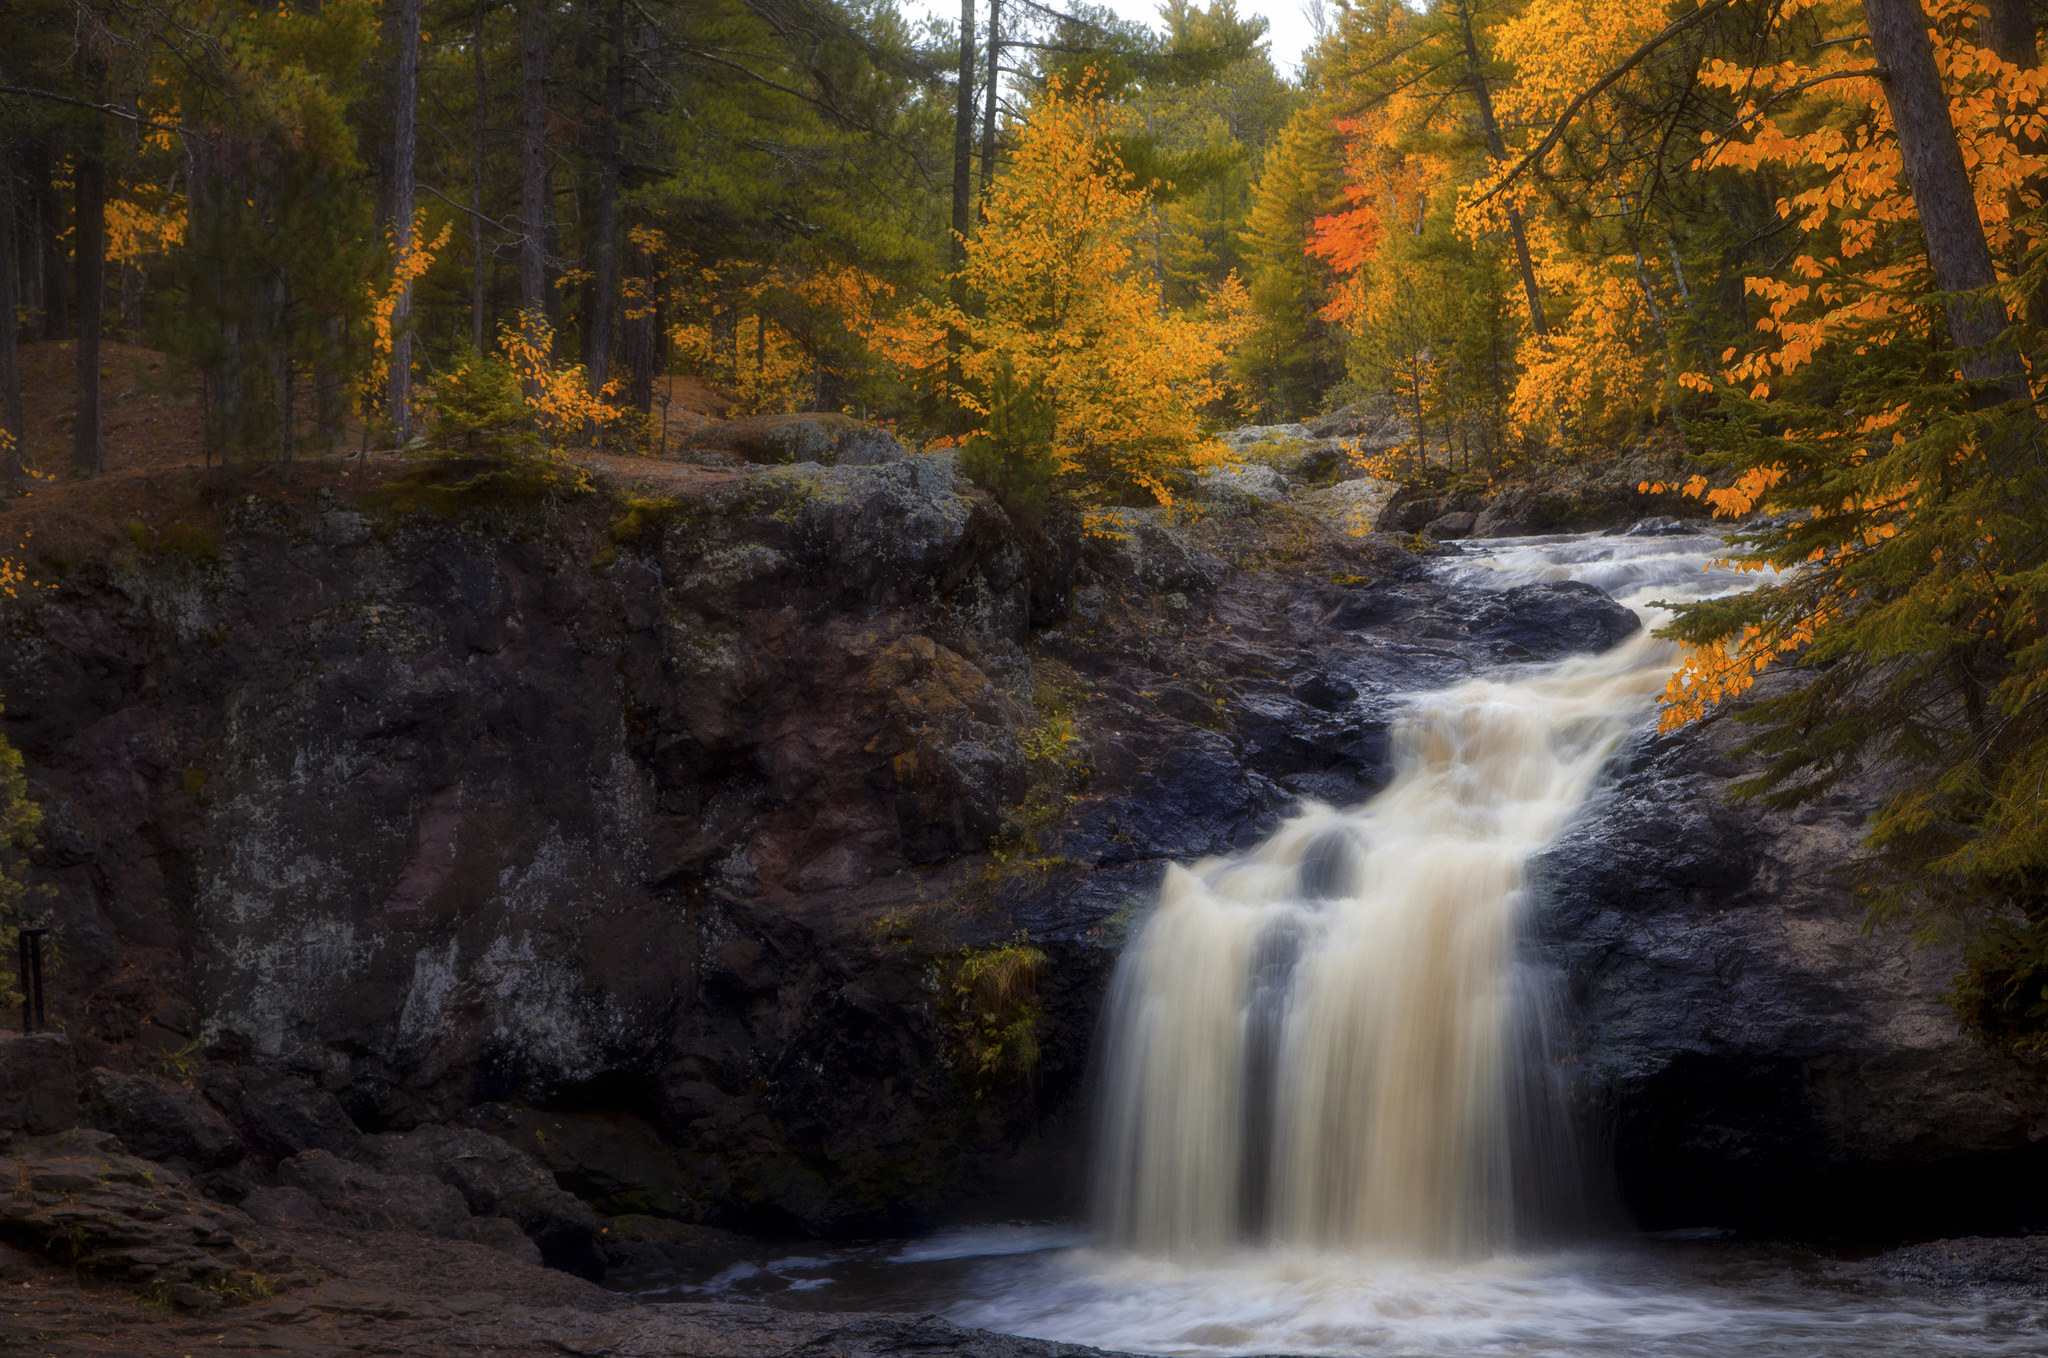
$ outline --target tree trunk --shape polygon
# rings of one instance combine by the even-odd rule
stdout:
[[[62,203],[56,187],[55,157],[49,146],[45,144],[37,149],[32,167],[42,263],[41,286],[43,337],[50,340],[62,339],[70,330],[64,269]]]
[[[612,0],[608,37],[609,61],[606,73],[604,123],[601,136],[599,197],[592,251],[593,294],[585,345],[591,396],[601,398],[609,374],[619,290],[618,213],[622,149],[621,125],[624,113],[626,20],[624,0]]]
[[[1000,78],[1000,14],[1001,0],[990,0],[988,34],[985,46],[987,54],[987,78],[981,134],[980,175],[980,196],[984,205],[993,180],[997,110]]]
[[[657,333],[655,309],[654,261],[649,251],[628,232],[625,244],[625,271],[629,281],[623,319],[623,356],[629,375],[629,399],[632,409],[651,416],[653,408],[653,383]]]
[[[26,490],[25,459],[25,420],[18,356],[18,288],[19,257],[15,235],[17,193],[13,147],[0,146],[0,446],[0,499]]]
[[[100,342],[105,300],[105,170],[102,127],[96,117],[86,128],[75,169],[74,256],[76,275],[77,321],[75,361],[77,402],[74,429],[73,467],[78,476],[101,476],[106,469],[101,413]]]
[[[1459,0],[1458,9],[1468,67],[1468,71],[1489,153],[1496,162],[1506,161],[1507,151],[1498,124],[1488,85],[1482,70],[1469,6],[1466,0]],[[1522,215],[1518,207],[1510,203],[1506,210],[1519,273],[1523,283],[1532,327],[1538,335],[1547,336],[1548,330]]]
[[[546,313],[547,291],[545,262],[546,202],[546,172],[548,12],[545,0],[522,0],[520,41],[521,59],[521,320],[531,339],[538,331]]]
[[[487,0],[476,0],[472,56],[474,78],[470,218],[473,263],[471,310],[472,347],[481,355],[486,345],[486,321],[485,310],[487,273],[482,216],[488,98],[483,51],[487,13]]]
[[[1862,0],[1901,154],[1904,172],[1921,223],[1937,288],[1953,295],[1946,305],[1951,340],[1963,353],[1962,371],[1971,380],[1989,383],[1979,404],[1992,404],[2028,394],[2016,350],[2002,339],[2009,322],[2003,302],[1991,291],[1998,279],[1950,115],[1948,99],[1936,64],[1925,14],[1918,0]]]
[[[961,0],[957,101],[954,135],[954,157],[951,215],[952,233],[951,258],[954,275],[952,293],[956,304],[964,302],[964,280],[959,275],[965,264],[965,245],[971,224],[971,185],[975,111],[973,99],[976,61],[974,0]]]
[[[411,397],[412,285],[409,275],[416,246],[414,218],[421,0],[399,0],[394,120],[393,211],[394,268],[398,271],[397,289],[391,319],[391,363],[388,387],[389,412],[397,444],[403,446],[412,438]]]

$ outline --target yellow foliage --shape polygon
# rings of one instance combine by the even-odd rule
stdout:
[[[867,319],[867,342],[981,420],[990,415],[989,392],[997,373],[1009,372],[1020,386],[1042,391],[1054,409],[1053,456],[1062,475],[1090,502],[1113,501],[1139,487],[1162,505],[1173,500],[1165,476],[1172,468],[1224,466],[1230,453],[1200,431],[1200,410],[1225,392],[1225,362],[1252,324],[1250,300],[1234,274],[1212,291],[1197,315],[1163,309],[1151,281],[1139,271],[1135,244],[1151,194],[1126,172],[1112,144],[1127,118],[1086,81],[1070,90],[1053,80],[1020,135],[1011,171],[992,187],[981,232],[967,243],[963,282],[981,302],[978,312],[942,303],[916,307],[900,320]],[[955,374],[944,342],[948,333],[961,339]]]

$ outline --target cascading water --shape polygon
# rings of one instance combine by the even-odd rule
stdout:
[[[1249,853],[1174,870],[1123,961],[1111,1000],[1099,1175],[1104,1236],[1044,1225],[972,1228],[913,1243],[761,1253],[696,1284],[649,1289],[663,1300],[762,1300],[821,1309],[938,1310],[969,1326],[1121,1351],[1209,1358],[1278,1353],[1343,1358],[1916,1358],[1933,1353],[2009,1358],[2040,1354],[2048,1301],[1915,1292],[1797,1251],[1618,1237],[1538,1250],[1515,1247],[1571,1215],[1574,1161],[1547,1041],[1545,979],[1522,959],[1527,860],[1581,811],[1626,735],[1647,720],[1676,656],[1646,632],[1603,655],[1498,671],[1405,703],[1396,780],[1362,808],[1306,810]],[[1754,582],[1708,566],[1725,548],[1713,537],[1583,538],[1496,542],[1437,568],[1457,582],[1502,587],[1560,578],[1598,584],[1656,624],[1648,600],[1697,597]]]
[[[1625,735],[1645,718],[1673,666],[1673,647],[1645,631],[1608,653],[1481,678],[1409,699],[1396,732],[1396,776],[1383,793],[1357,809],[1308,808],[1250,853],[1168,869],[1156,908],[1123,958],[1109,1003],[1098,1195],[1110,1239],[1140,1251],[1176,1254],[1216,1250],[1241,1241],[1439,1257],[1479,1255],[1507,1244],[1575,1199],[1568,1116],[1548,1067],[1542,979],[1518,961],[1528,857],[1555,837],[1586,799]],[[1508,584],[1565,577],[1630,583],[1623,601],[1729,586],[1725,573],[1704,571],[1716,540],[1524,543],[1460,569]]]

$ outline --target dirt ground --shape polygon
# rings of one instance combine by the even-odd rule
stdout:
[[[33,577],[36,561],[89,555],[126,538],[139,549],[174,540],[179,530],[205,529],[217,521],[221,506],[250,492],[310,505],[324,487],[352,495],[403,473],[411,463],[387,453],[362,454],[359,430],[351,428],[333,451],[305,453],[287,470],[269,462],[207,467],[203,455],[200,405],[193,373],[159,351],[111,341],[103,345],[103,408],[108,472],[100,477],[78,481],[70,475],[71,439],[77,411],[71,342],[45,341],[21,345],[26,430],[25,463],[36,476],[29,494],[0,502],[0,554],[26,563]],[[693,376],[658,377],[655,409],[666,421],[666,447],[672,452],[693,432],[718,419],[730,406],[729,398]],[[724,473],[624,454],[589,454],[583,459],[628,487],[664,494],[691,487],[694,477],[720,478]]]

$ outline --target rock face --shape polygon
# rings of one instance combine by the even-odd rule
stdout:
[[[78,1080],[70,1042],[62,1034],[0,1035],[0,1133],[17,1132],[39,1136],[75,1127],[78,1117]]]
[[[46,816],[37,874],[51,887],[64,950],[55,999],[88,1066],[88,1118],[150,1157],[190,1166],[266,1220],[393,1220],[591,1273],[600,1264],[584,1207],[689,1226],[853,1231],[903,1227],[966,1208],[1045,1214],[1071,1205],[1095,1012],[1121,943],[1168,862],[1247,847],[1304,798],[1350,804],[1385,785],[1399,697],[1483,671],[1614,645],[1637,621],[1595,589],[1553,583],[1500,592],[1446,584],[1395,538],[1341,536],[1288,501],[1186,525],[1134,510],[1025,551],[1006,518],[941,455],[717,470],[660,463],[605,497],[414,507],[403,482],[360,501],[235,500],[212,554],[112,555],[64,564],[54,591],[0,611],[0,691]],[[1940,960],[1858,935],[1855,907],[1820,875],[1848,850],[1852,827],[1769,821],[1719,800],[1734,767],[1705,734],[1645,745],[1610,797],[1546,860],[1548,950],[1569,984],[1576,1048],[1634,1205],[1651,1221],[1690,1224],[1710,1208],[1750,1217],[1819,1183],[1838,1198],[1871,1174],[2025,1156],[2040,1083],[1963,1045],[1939,1007]],[[1035,1067],[986,1070],[960,980],[970,959],[1022,944],[1036,949]],[[141,1072],[167,1059],[194,1063],[173,1088]]]
[[[1647,1227],[1726,1225],[1807,1231],[2011,1229],[2038,1224],[2048,1148],[2048,1071],[1997,1058],[1962,1037],[1940,997],[1957,961],[1950,950],[1919,948],[1900,934],[1871,934],[1842,869],[1857,849],[1869,803],[1848,794],[1784,817],[1727,797],[1727,787],[1749,769],[1733,752],[1745,733],[1725,715],[1673,736],[1644,738],[1611,790],[1538,862],[1545,952],[1566,976],[1571,1045],[1626,1204]]]
[[[243,1141],[226,1119],[196,1090],[167,1080],[95,1067],[81,1078],[84,1123],[115,1135],[127,1151],[142,1158],[196,1170],[222,1169],[244,1158]]]

